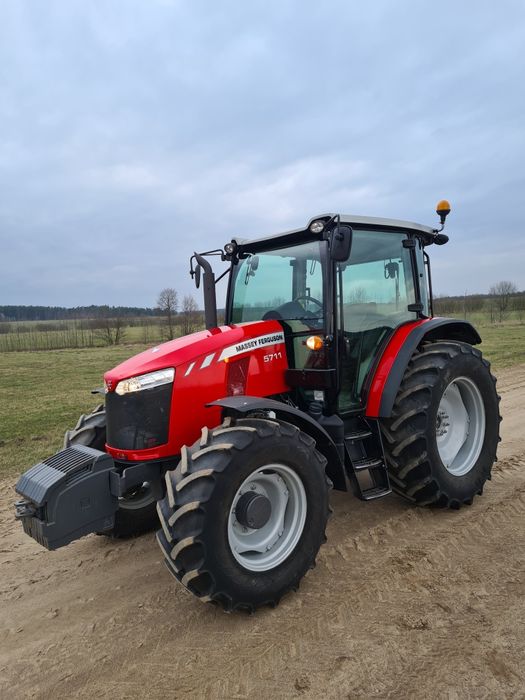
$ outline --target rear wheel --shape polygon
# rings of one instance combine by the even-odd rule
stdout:
[[[387,462],[394,490],[417,504],[456,508],[471,503],[474,495],[481,494],[486,480],[490,478],[499,440],[499,401],[489,363],[483,358],[480,351],[465,343],[446,341],[438,341],[424,344],[421,349],[415,352],[407,368],[395,402],[391,418],[383,420],[381,426]]]
[[[315,441],[292,424],[254,417],[233,422],[229,419],[213,430],[203,429],[201,439],[190,448],[183,448],[180,463],[174,471],[166,473],[167,493],[157,506],[162,528],[156,535],[170,571],[181,583],[202,600],[220,604],[225,610],[242,609],[252,611],[263,605],[276,605],[284,594],[297,587],[308,569],[313,567],[320,546],[325,540],[325,528],[329,512],[325,459],[315,448]]]
[[[152,530],[158,527],[158,522],[155,498],[149,483],[145,482],[132,488],[121,498],[116,513],[113,529],[97,533],[102,535],[123,538],[139,535]],[[81,415],[75,428],[66,432],[64,440],[64,448],[78,443],[104,452],[106,439],[106,418],[104,406],[101,404],[90,413],[85,415]]]

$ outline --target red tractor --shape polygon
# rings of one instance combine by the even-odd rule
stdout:
[[[433,317],[428,246],[448,242],[442,231],[449,204],[439,204],[440,229],[396,220],[337,215],[316,216],[306,228],[255,240],[234,239],[222,249],[192,256],[189,267],[197,285],[204,284],[206,330],[162,344],[131,358],[105,374],[105,404],[86,416],[66,436],[64,449],[27,471],[18,482],[17,515],[27,533],[51,550],[91,532],[120,537],[134,535],[158,526],[157,539],[171,573],[201,600],[216,603],[228,610],[274,605],[312,568],[325,535],[331,488],[350,492],[367,501],[396,491],[413,504],[452,508],[471,503],[490,477],[499,439],[499,400],[490,366],[474,346],[482,341],[476,330],[466,321]],[[207,257],[215,255],[228,264],[229,280],[224,325],[218,326],[214,274]]]

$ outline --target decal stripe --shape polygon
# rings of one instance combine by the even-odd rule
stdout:
[[[215,356],[215,353],[212,353],[205,357],[199,369],[203,369],[209,366]]]
[[[192,362],[187,369],[185,375],[183,376],[188,376],[192,371],[195,365],[195,362]]]

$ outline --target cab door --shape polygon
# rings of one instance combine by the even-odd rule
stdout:
[[[338,410],[342,414],[363,408],[366,401],[363,391],[367,377],[385,341],[398,326],[418,319],[418,311],[412,307],[416,302],[416,287],[414,283],[415,261],[413,255],[413,247],[406,247],[409,236],[404,232],[354,229],[351,255],[348,262],[336,264],[337,288],[336,297],[340,367]]]

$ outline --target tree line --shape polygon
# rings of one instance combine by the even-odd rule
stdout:
[[[104,315],[125,318],[132,318],[154,316],[159,316],[161,313],[159,309],[151,308],[120,306],[96,305],[71,307],[26,305],[0,305],[0,321],[18,322],[25,321],[50,321],[91,319],[100,317]]]
[[[184,295],[180,302],[178,292],[172,288],[165,288],[159,294],[156,307],[152,308],[95,305],[80,307],[54,307],[10,305],[0,306],[0,351],[86,347],[101,345],[118,345],[124,342],[142,342],[146,344],[168,340],[191,333],[204,327],[204,317],[192,295]]]
[[[435,295],[434,300],[434,314],[439,315],[463,315],[465,318],[472,313],[483,312],[489,316],[491,322],[501,322],[507,319],[513,311],[518,320],[522,321],[525,316],[525,291],[519,291],[514,283],[509,281],[501,281],[490,287],[488,294],[467,294],[456,296]]]

